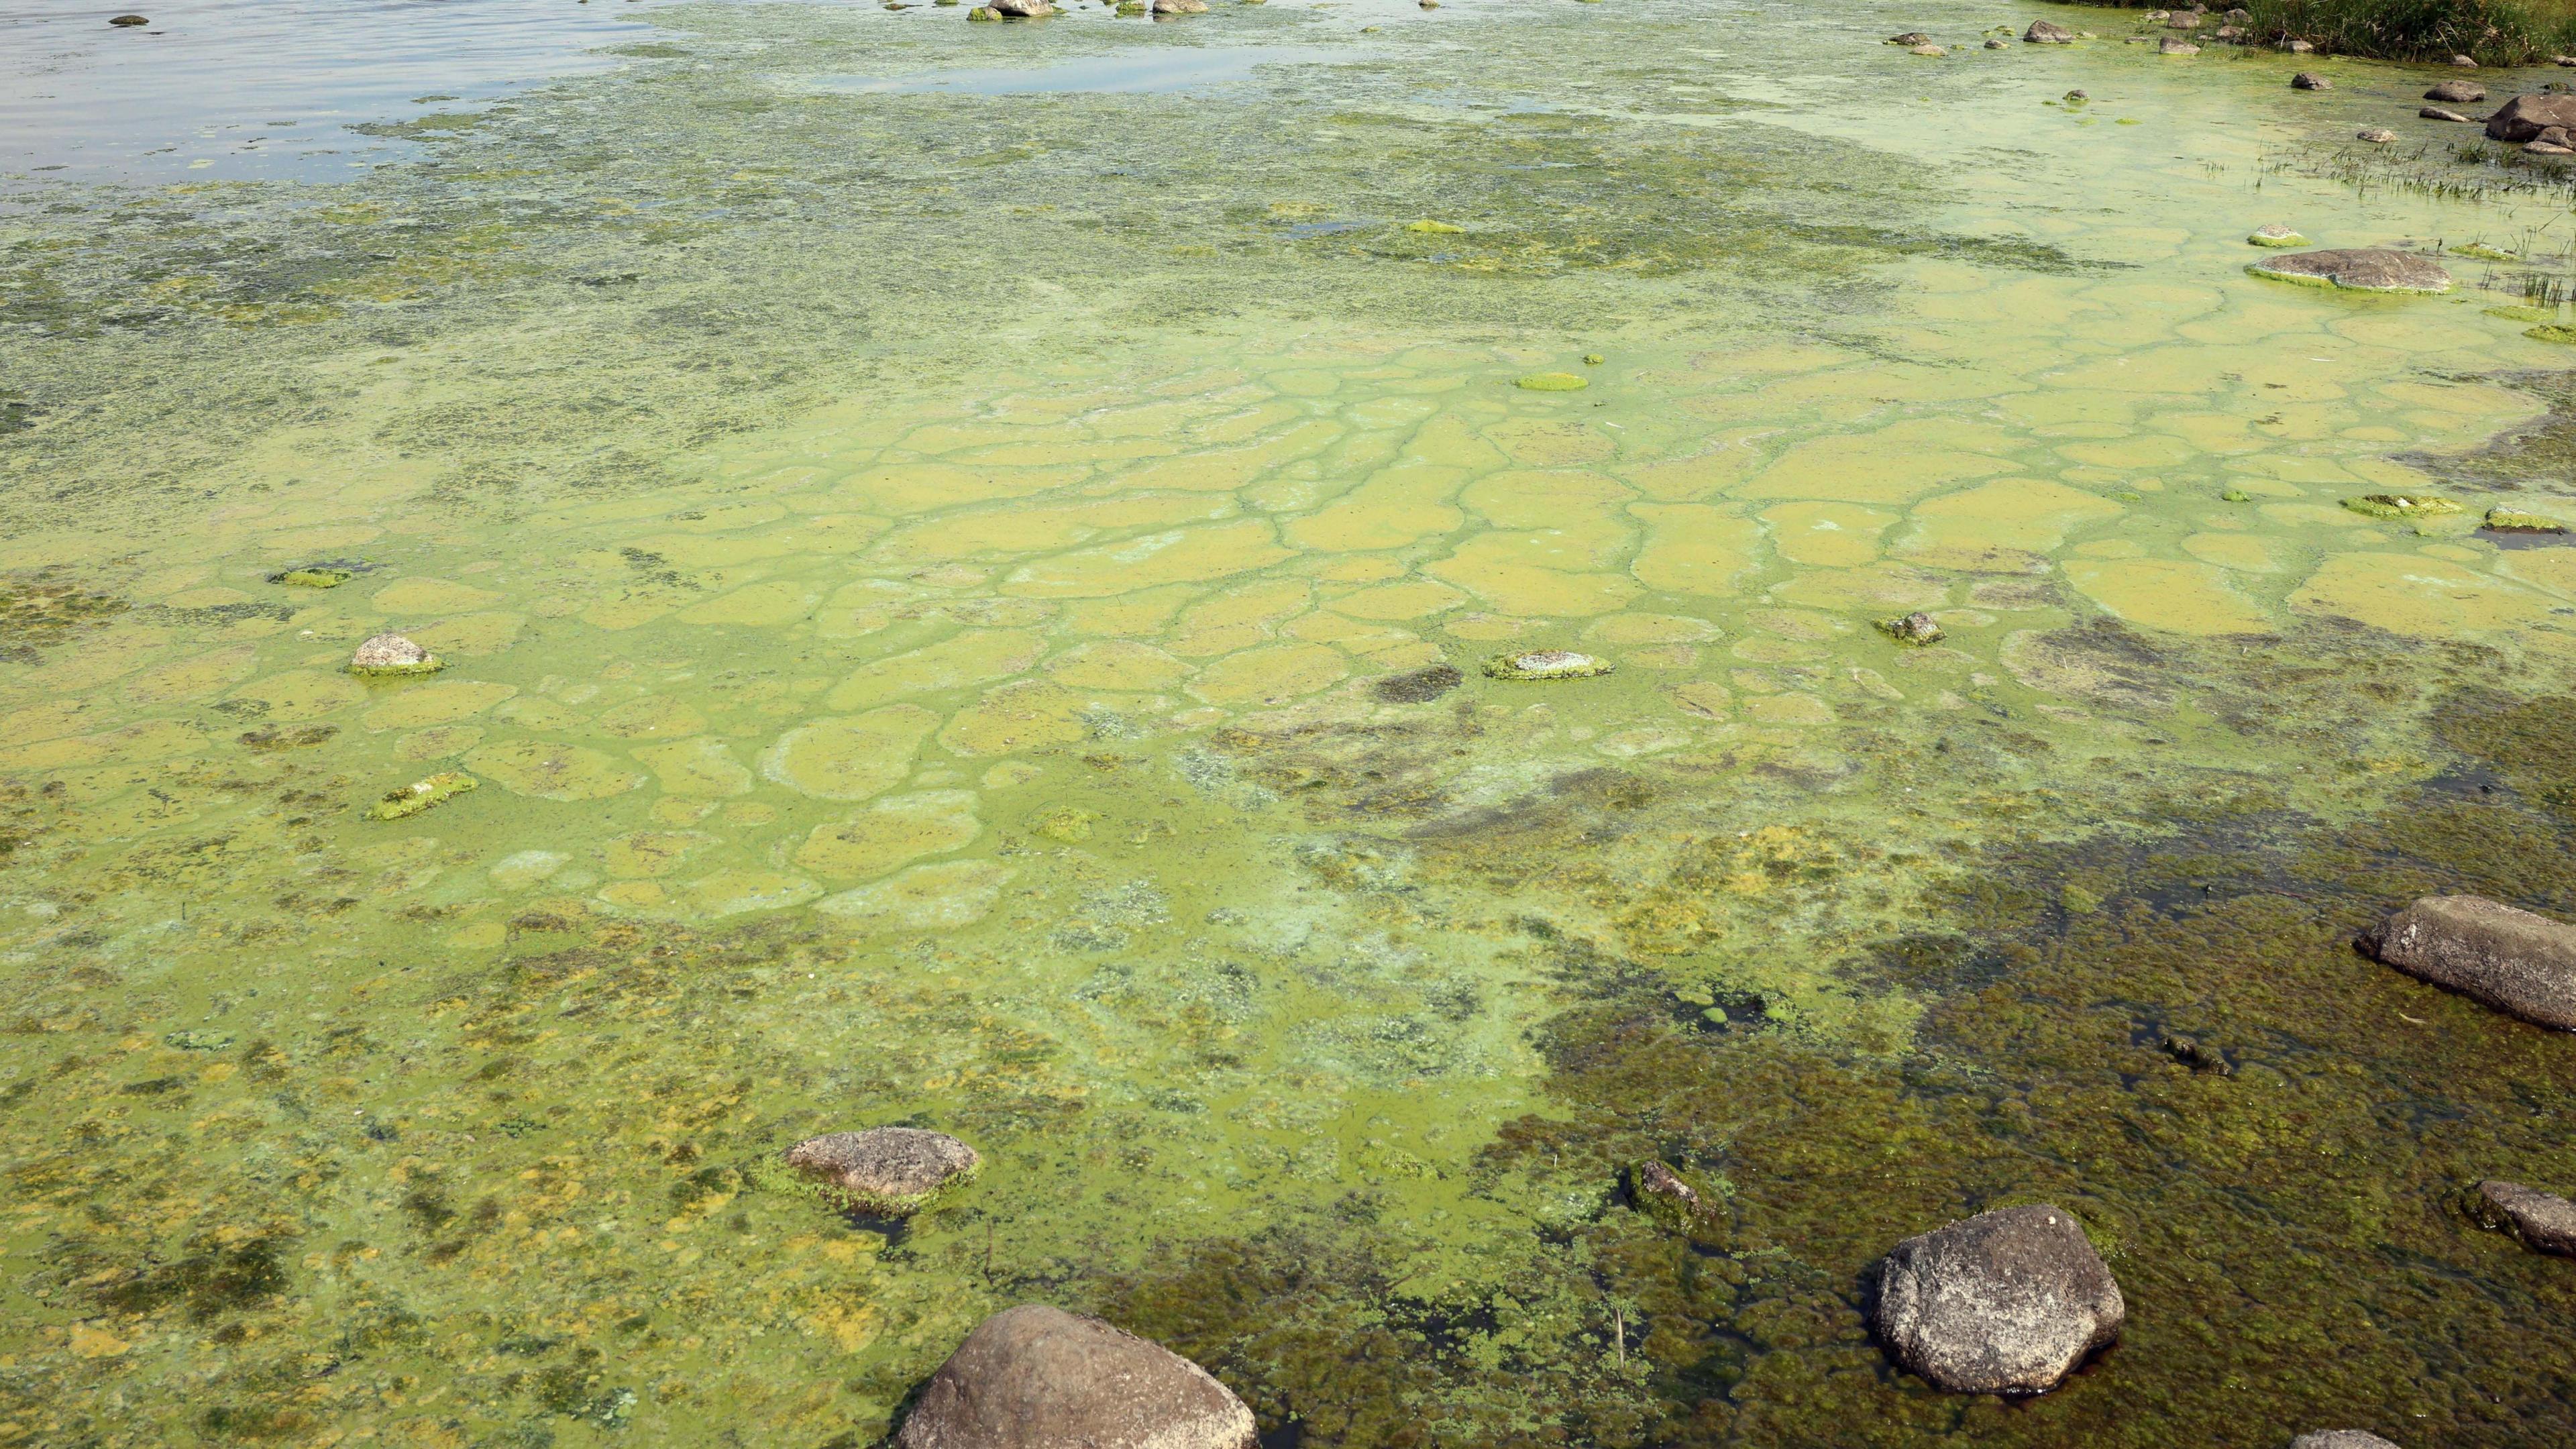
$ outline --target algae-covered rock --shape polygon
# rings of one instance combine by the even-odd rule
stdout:
[[[2456,514],[2463,510],[2456,500],[2437,495],[2372,494],[2347,497],[2340,501],[2346,509],[2375,518],[2397,520]]]
[[[1918,31],[1909,31],[1887,38],[1885,44],[1911,47],[1929,43],[1932,38],[1926,33]]]
[[[1044,18],[1056,13],[1055,7],[1047,0],[988,0],[988,7],[995,15],[1006,18]]]
[[[2450,274],[2419,256],[2381,248],[2330,248],[2319,253],[2292,253],[2251,263],[2245,271],[2277,281],[2293,281],[2301,286],[2340,286],[2348,291],[2450,291]]]
[[[988,7],[978,6],[969,10],[967,18],[970,22],[998,22],[1001,17]],[[1126,7],[1122,5],[1121,12],[1125,11]],[[1141,4],[1137,7],[1141,12]]]
[[[2186,1034],[2167,1032],[2160,1035],[2159,1049],[2178,1063],[2195,1071],[2217,1075],[2232,1075],[2232,1067],[2222,1052]]]
[[[2489,1227],[2510,1233],[2534,1251],[2563,1256],[2576,1256],[2576,1201],[2508,1181],[2491,1180],[2479,1183],[2473,1205],[2481,1221]]]
[[[2032,21],[2022,36],[2024,43],[2059,45],[2072,44],[2077,38],[2076,33],[2070,29],[2045,20]]]
[[[1939,625],[1928,613],[1916,611],[1904,615],[1878,621],[1875,627],[1900,643],[1919,646],[1927,646],[1941,641],[1946,635]]]
[[[2379,961],[2535,1024],[2576,1031],[2576,927],[2474,895],[2418,898],[2360,937],[2359,946]]]
[[[2576,345],[2576,327],[2559,324],[2545,324],[2526,329],[2523,335],[2535,340],[2562,345]]]
[[[2285,224],[2274,223],[2263,226],[2246,237],[2248,244],[2262,247],[2275,248],[2305,245],[2307,238]]]
[[[2053,1206],[2039,1205],[1994,1210],[1901,1242],[1881,1264],[1874,1327],[1900,1364],[1941,1388],[1957,1392],[2032,1394],[2052,1389],[2091,1352],[2115,1338],[2125,1318],[2125,1304],[2117,1284],[2072,1215]]]
[[[1379,700],[1390,703],[1422,703],[1440,698],[1463,682],[1463,674],[1454,666],[1443,662],[1384,677],[1375,682],[1371,690]]]
[[[1593,656],[1565,650],[1541,650],[1514,654],[1497,655],[1485,662],[1482,670],[1488,677],[1510,680],[1555,680],[1594,677],[1611,673],[1614,666]]]
[[[2561,534],[2569,531],[2569,525],[2552,517],[2501,507],[2489,509],[2483,520],[2483,527],[2496,532],[2543,534]]]
[[[358,575],[359,569],[348,565],[315,563],[294,566],[269,574],[266,582],[283,586],[322,589],[336,588]]]
[[[1240,1399],[1195,1363],[1100,1320],[1030,1303],[1002,1311],[979,1324],[925,1385],[893,1444],[902,1449],[1256,1449],[1256,1420]]]
[[[2485,134],[2491,139],[2511,143],[2523,143],[2537,139],[2548,129],[2576,126],[2576,94],[2533,93],[2516,96],[2492,115],[2486,123]]]
[[[1415,233],[1445,235],[1464,234],[1465,228],[1456,225],[1429,219],[1420,219],[1406,225],[1404,230]]]
[[[473,776],[459,772],[441,772],[386,794],[368,812],[371,818],[384,821],[402,819],[419,813],[479,787],[479,781]]]
[[[354,652],[349,667],[351,672],[362,676],[383,677],[419,675],[433,673],[444,667],[442,661],[418,644],[401,635],[388,633],[373,636],[362,642]]]
[[[1632,1166],[1627,1173],[1630,1194],[1640,1212],[1668,1229],[1687,1232],[1703,1225],[1711,1213],[1701,1194],[1665,1163],[1657,1159],[1647,1159]]]
[[[2340,1429],[2309,1432],[2299,1435],[2290,1442],[2289,1449],[2400,1449],[2393,1442],[2367,1431],[2351,1429]]]
[[[2385,128],[2367,128],[2355,133],[2356,139],[2373,144],[2392,144],[2400,139],[2398,132]]]
[[[1207,13],[1209,7],[1206,0],[1152,0],[1152,13],[1158,15],[1195,14]]]
[[[1588,386],[1588,380],[1578,375],[1564,372],[1552,372],[1527,375],[1517,379],[1516,385],[1522,389],[1536,391],[1569,391],[1580,390]]]
[[[833,1190],[852,1208],[883,1217],[903,1217],[916,1212],[950,1183],[972,1177],[980,1168],[980,1156],[964,1142],[941,1133],[903,1127],[883,1127],[870,1130],[835,1132],[800,1142],[784,1154],[787,1165]]]

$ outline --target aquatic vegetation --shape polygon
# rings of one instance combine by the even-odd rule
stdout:
[[[2437,495],[2372,494],[2346,497],[2340,502],[2344,508],[2373,518],[2398,519],[2461,513],[2463,506],[2456,500]]]
[[[2488,529],[2503,532],[2555,534],[2569,531],[2567,524],[2557,519],[2535,513],[2503,507],[2488,509],[2483,519],[2483,526]]]
[[[384,821],[404,819],[427,810],[479,787],[480,782],[472,776],[458,772],[442,772],[388,793],[368,810],[371,818]]]
[[[1581,390],[1589,385],[1588,380],[1579,375],[1560,372],[1526,374],[1518,379],[1516,385],[1524,390],[1548,392],[1572,391]]]

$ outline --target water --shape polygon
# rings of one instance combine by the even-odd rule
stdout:
[[[2415,1444],[2525,1444],[2565,1421],[2568,1277],[2457,1210],[2478,1177],[2576,1186],[2565,1044],[2368,965],[2345,942],[2392,900],[2459,888],[2571,913],[2564,711],[2576,552],[2482,533],[2486,506],[2567,510],[2562,361],[2525,279],[2562,276],[2567,193],[2551,176],[2459,161],[2431,122],[2394,157],[2342,139],[2411,105],[2419,73],[2337,62],[2334,93],[2288,92],[2286,58],[2020,47],[1931,62],[1876,43],[1922,18],[1880,8],[1267,5],[1179,21],[969,25],[960,9],[686,5],[618,12],[613,41],[532,21],[493,58],[327,103],[353,125],[402,125],[413,95],[509,96],[468,123],[406,128],[365,173],[172,177],[67,112],[30,129],[5,202],[0,671],[10,1208],[2,1443],[868,1444],[975,1320],[1032,1298],[1102,1312],[1208,1363],[1285,1443],[2260,1444],[2351,1423]],[[1981,1207],[2039,1199],[2084,1218],[2131,1302],[2121,1347],[2027,1406],[1948,1398],[1889,1371],[1862,1326],[1860,1274],[1895,1239]],[[809,1133],[901,1121],[967,1137],[986,1171],[903,1228],[836,1217],[774,1165]],[[2347,298],[2247,278],[2245,233],[2283,219],[2323,244],[2483,245],[2445,298]],[[1633,1209],[1621,1173],[1648,1156],[1680,1167],[1718,1212],[1685,1236]],[[1488,657],[1549,646],[1600,654],[1615,674],[1547,684],[1485,678]],[[447,660],[431,679],[353,680],[349,650],[395,628]],[[2467,511],[2400,525],[2342,508],[2345,496],[2437,488]],[[479,788],[390,824],[366,807],[443,770]],[[274,107],[188,94],[187,125],[219,131]],[[2191,1072],[2155,1046],[2171,1030],[2211,1043],[2233,1072]],[[1909,649],[1872,625],[1920,608],[1948,638]],[[1446,662],[1463,678],[1436,698],[1380,682]],[[316,562],[354,571],[324,591],[269,580]]]

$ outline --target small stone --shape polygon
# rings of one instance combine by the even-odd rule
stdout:
[[[2576,1202],[2513,1182],[2492,1180],[2479,1183],[2474,1207],[2485,1226],[2510,1233],[2534,1251],[2563,1256],[2576,1256]]]
[[[2462,104],[2483,102],[2487,96],[2487,90],[2480,84],[2460,80],[2453,80],[2435,84],[2423,94],[2423,99],[2445,103]]]
[[[1614,666],[1593,656],[1566,650],[1540,650],[1514,654],[1497,655],[1485,662],[1482,670],[1489,678],[1530,681],[1572,679],[1602,676],[1613,672]]]
[[[2164,23],[2167,28],[2178,30],[2197,29],[2203,19],[2199,13],[2190,11],[2180,11],[2169,14]]]
[[[1583,363],[1588,366],[1598,366],[1606,363],[1606,356],[1596,353],[1586,353],[1582,359]]]
[[[443,668],[443,662],[420,645],[400,635],[387,633],[373,636],[362,642],[353,654],[349,668],[353,673],[369,676],[394,676],[428,674]]]
[[[2569,525],[2556,519],[2523,511],[2499,507],[2490,509],[2484,518],[2483,526],[2492,531],[2512,533],[2559,534],[2569,532]]]
[[[1560,372],[1526,375],[1516,380],[1516,386],[1524,390],[1541,391],[1569,391],[1580,390],[1588,386],[1588,380],[1576,374]]]
[[[2072,30],[2046,20],[2036,20],[2031,23],[2022,36],[2024,43],[2057,45],[2072,44],[2077,37]]]
[[[2308,54],[2313,52],[2315,48],[2313,44],[2304,40],[2296,39],[2282,41],[2279,48],[2286,52],[2293,54]]]
[[[2426,106],[2419,109],[2419,118],[2446,122],[2465,123],[2471,122],[2473,118],[2461,113],[2434,106]]]
[[[1937,44],[1922,44],[1910,48],[1909,53],[1916,55],[1936,58],[1945,57],[1948,53],[1945,47]]]
[[[1939,625],[1927,612],[1918,611],[1879,621],[1875,627],[1900,643],[1919,646],[1927,646],[1939,642],[1945,637],[1945,633]]]
[[[1389,703],[1422,703],[1438,699],[1458,687],[1465,677],[1454,665],[1438,663],[1413,670],[1384,677],[1375,682],[1371,690],[1379,700]]]
[[[2243,503],[2252,501],[2252,495],[2241,489],[2230,488],[2220,495],[2222,501],[2233,503]]]
[[[967,17],[970,22],[992,22],[997,21],[1001,18],[988,7],[978,6],[969,10]]]
[[[2303,245],[2307,242],[2303,235],[2282,223],[2272,223],[2259,228],[2247,236],[2247,242],[2252,245],[2270,248],[2277,248]]]
[[[1989,38],[1983,42],[1983,48],[1990,50],[2000,50],[2008,48],[2003,40],[1996,38]]]
[[[1158,15],[1207,13],[1209,7],[1206,0],[1152,0],[1152,13]]]
[[[2398,133],[2384,128],[2369,128],[2356,133],[2357,139],[2374,144],[2385,144],[2392,143],[2400,139]]]
[[[356,577],[356,571],[349,568],[327,565],[306,565],[285,569],[267,576],[267,582],[284,586],[323,589],[335,588]]]
[[[2243,8],[2232,8],[2224,13],[2223,18],[2231,23],[2240,24],[2250,23],[2252,19],[2251,11]]]
[[[2125,1304],[2116,1282],[2072,1215],[2051,1205],[1997,1209],[1904,1241],[1881,1263],[1874,1326],[1899,1365],[1952,1392],[2034,1394],[2054,1388],[2091,1352],[2115,1339],[2125,1319]]]
[[[2196,55],[2200,53],[2200,47],[2175,37],[2166,37],[2159,42],[2158,49],[2161,54],[2170,55]]]
[[[1031,1303],[1002,1311],[978,1325],[924,1386],[894,1442],[894,1449],[1060,1449],[1078,1444],[1108,1449],[1256,1449],[1256,1420],[1241,1400],[1197,1364],[1097,1319]]]
[[[2168,1032],[2160,1037],[2159,1048],[2177,1062],[2195,1071],[2219,1075],[2232,1075],[2232,1067],[2223,1054],[2213,1048],[2207,1047],[2191,1036]]]
[[[1884,43],[1892,45],[1913,46],[1930,43],[1932,38],[1926,33],[1915,31],[1909,31],[1888,38]]]
[[[2065,103],[2072,104],[2082,104],[2089,101],[2089,94],[2081,89],[2074,89],[2067,92],[2062,98]]]
[[[115,27],[136,27],[148,25],[150,21],[146,17],[134,14],[121,14],[110,19],[108,23]]]
[[[2314,286],[2328,286],[2362,291],[2439,293],[2450,290],[2452,279],[2442,267],[2420,256],[2388,249],[2328,249],[2275,256],[2250,265],[2247,270],[2256,276]]]
[[[1687,1230],[1709,1214],[1700,1194],[1661,1160],[1648,1159],[1634,1165],[1629,1172],[1629,1187],[1640,1212],[1671,1227]]]
[[[2224,25],[2215,30],[2215,37],[2221,41],[2236,42],[2243,40],[2247,32],[2237,25]]]
[[[2576,927],[2474,895],[2418,898],[2363,935],[2357,944],[2370,956],[2418,978],[2448,988],[2530,1023],[2562,1029],[2576,1029]]]
[[[869,1130],[836,1132],[802,1141],[785,1153],[786,1164],[838,1194],[852,1209],[883,1217],[909,1217],[951,1182],[973,1176],[980,1168],[980,1158],[970,1146],[945,1134],[912,1128],[884,1127]]]
[[[2464,55],[2455,55],[2450,60],[2449,64],[2456,68],[2467,69],[2478,69],[2478,63],[2471,57]]]
[[[1008,18],[1044,18],[1057,13],[1049,0],[988,0],[987,8],[998,16]]]
[[[232,1034],[202,1029],[184,1029],[168,1033],[162,1038],[164,1045],[178,1050],[201,1051],[221,1051],[229,1048],[235,1040]]]
[[[386,794],[367,811],[371,818],[382,821],[391,821],[410,817],[479,787],[479,781],[473,776],[457,772],[442,772]]]
[[[1418,7],[1425,10],[1430,10],[1440,8],[1441,0],[1417,0]]]
[[[2292,88],[2310,91],[2328,91],[2332,89],[2332,83],[2326,78],[2314,73],[2302,71],[2294,74],[2290,82]]]
[[[2393,1442],[2366,1431],[2350,1429],[2312,1431],[2299,1435],[2291,1441],[2289,1449],[2400,1449]]]

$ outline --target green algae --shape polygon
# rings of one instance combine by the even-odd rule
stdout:
[[[1560,372],[1526,374],[1517,379],[1516,385],[1523,390],[1548,392],[1574,391],[1588,387],[1588,380],[1578,375]]]
[[[2455,500],[2437,495],[2373,494],[2345,497],[2340,505],[2351,511],[2375,518],[2394,520],[2461,513],[2463,506]]]

